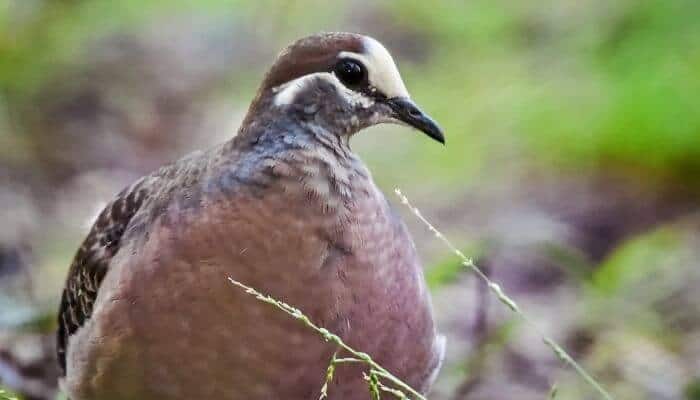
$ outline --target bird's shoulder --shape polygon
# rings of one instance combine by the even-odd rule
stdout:
[[[121,247],[126,232],[132,228],[137,215],[144,214],[144,218],[140,218],[142,223],[153,218],[182,192],[192,193],[209,167],[213,155],[202,152],[195,152],[173,163],[164,166],[150,174],[141,178],[121,191],[102,209],[75,255],[69,269],[61,299],[58,320],[57,355],[64,374],[66,366],[66,356],[69,339],[91,316],[101,283],[110,267],[110,263]]]
[[[143,178],[134,184],[120,192],[99,214],[89,232],[74,257],[69,269],[61,299],[58,322],[57,353],[60,365],[65,374],[66,364],[66,354],[69,337],[73,334],[90,318],[99,287],[108,269],[111,258],[115,255],[118,250],[122,236],[131,219],[143,203],[151,189],[148,184],[150,179]]]

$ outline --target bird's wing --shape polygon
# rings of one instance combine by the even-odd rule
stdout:
[[[118,194],[114,200],[105,207],[99,215],[86,238],[76,254],[70,267],[60,305],[58,320],[57,354],[62,373],[65,376],[66,364],[66,354],[69,337],[74,333],[90,318],[100,285],[109,267],[111,259],[118,251],[121,239],[132,218],[149,196],[149,188],[155,186],[153,181],[157,177],[146,177],[138,181]]]

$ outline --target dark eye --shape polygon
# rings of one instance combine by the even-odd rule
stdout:
[[[365,80],[366,74],[364,66],[357,61],[349,59],[342,59],[335,65],[335,73],[340,80],[347,86],[357,86]]]

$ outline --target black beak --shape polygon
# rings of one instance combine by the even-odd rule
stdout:
[[[445,139],[441,129],[434,120],[420,110],[417,106],[411,99],[403,97],[395,97],[387,100],[387,103],[395,113],[394,117],[399,120],[423,132],[435,140],[441,143],[445,144]]]

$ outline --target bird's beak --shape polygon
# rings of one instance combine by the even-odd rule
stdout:
[[[394,118],[427,134],[428,136],[441,143],[445,144],[445,139],[441,129],[433,119],[419,109],[417,105],[410,99],[406,97],[395,97],[387,100],[387,103],[394,112]]]

